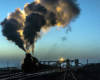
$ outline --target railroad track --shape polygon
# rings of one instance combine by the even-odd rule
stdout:
[[[59,70],[47,70],[45,71],[34,73],[27,74],[23,72],[13,73],[5,75],[0,76],[0,80],[26,80],[31,78],[40,76],[52,73],[54,73],[58,72],[58,73],[62,71]]]

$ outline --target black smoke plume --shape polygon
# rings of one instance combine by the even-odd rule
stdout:
[[[51,27],[57,26],[60,27],[60,26],[64,28],[65,27],[71,22],[69,21],[72,21],[76,19],[80,13],[80,8],[78,7],[77,0],[36,0],[34,1],[33,2],[29,4],[30,3],[25,4],[23,11],[18,8],[17,8],[14,13],[13,11],[5,20],[1,22],[2,27],[2,31],[3,35],[7,37],[7,39],[13,41],[17,45],[24,50],[26,49],[27,51],[32,45],[32,49],[30,50],[34,50],[34,45],[36,40],[37,42],[37,39],[41,37],[41,31],[45,31],[49,29]]]
[[[46,23],[45,17],[42,15],[37,14],[39,13],[31,13],[30,15],[26,17],[25,27],[24,30],[23,35],[24,33],[24,39],[26,39],[26,45],[28,42],[31,46],[35,41],[35,38],[38,38],[38,32],[40,32],[42,25],[43,27]]]
[[[21,37],[19,33],[18,34],[17,30],[20,30],[20,25],[16,19],[10,18],[9,20],[5,19],[1,24],[3,26],[2,29],[3,37],[4,35],[7,39],[8,40],[12,41],[13,43],[14,41],[16,45],[19,45],[17,46],[21,48],[25,51],[23,44],[24,44],[23,40],[19,37]]]

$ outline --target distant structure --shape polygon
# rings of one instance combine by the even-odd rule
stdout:
[[[5,68],[0,68],[0,70],[17,70],[17,67],[3,67]]]
[[[70,60],[68,58],[66,61],[66,64],[70,66]]]
[[[84,65],[81,63],[79,63],[79,59],[72,60],[68,59],[61,61],[38,61],[41,63],[46,64],[47,62],[47,65],[50,65],[50,63],[55,62],[53,65],[60,67],[61,67],[62,62],[63,63],[66,63],[66,66],[68,66],[72,67],[72,62],[76,63],[75,64],[75,66],[73,67],[78,68],[79,66],[79,64]]]
[[[87,66],[88,64],[88,58],[87,60]]]
[[[79,66],[79,60],[77,59],[75,59],[75,67],[78,68]]]

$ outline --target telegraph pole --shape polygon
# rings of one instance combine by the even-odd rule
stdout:
[[[9,66],[9,62],[7,62],[7,68]]]
[[[7,68],[8,70],[9,63],[8,61],[7,64]]]

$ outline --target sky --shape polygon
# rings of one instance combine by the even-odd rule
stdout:
[[[40,60],[58,60],[62,57],[65,59],[72,59],[70,60],[76,59],[80,59],[80,62],[86,63],[86,60],[89,59],[89,62],[96,62],[96,63],[100,62],[100,25],[100,9],[99,11],[100,5],[99,6],[100,0],[77,0],[77,4],[78,3],[81,10],[80,14],[76,20],[69,23],[70,28],[71,26],[71,31],[66,32],[66,31],[68,27],[64,28],[60,28],[58,29],[57,27],[53,27],[42,36],[41,39],[37,40],[36,44],[35,42],[34,56],[38,58]],[[2,34],[2,28],[0,24],[0,63],[6,65],[7,62],[13,63],[15,62],[14,66],[15,65],[19,63],[22,62],[25,57],[25,52],[12,42],[8,41]],[[15,9],[19,7],[20,8],[23,10],[24,5],[27,3],[30,3],[34,0],[0,0],[0,22],[2,22],[8,15],[10,13],[15,11]]]

